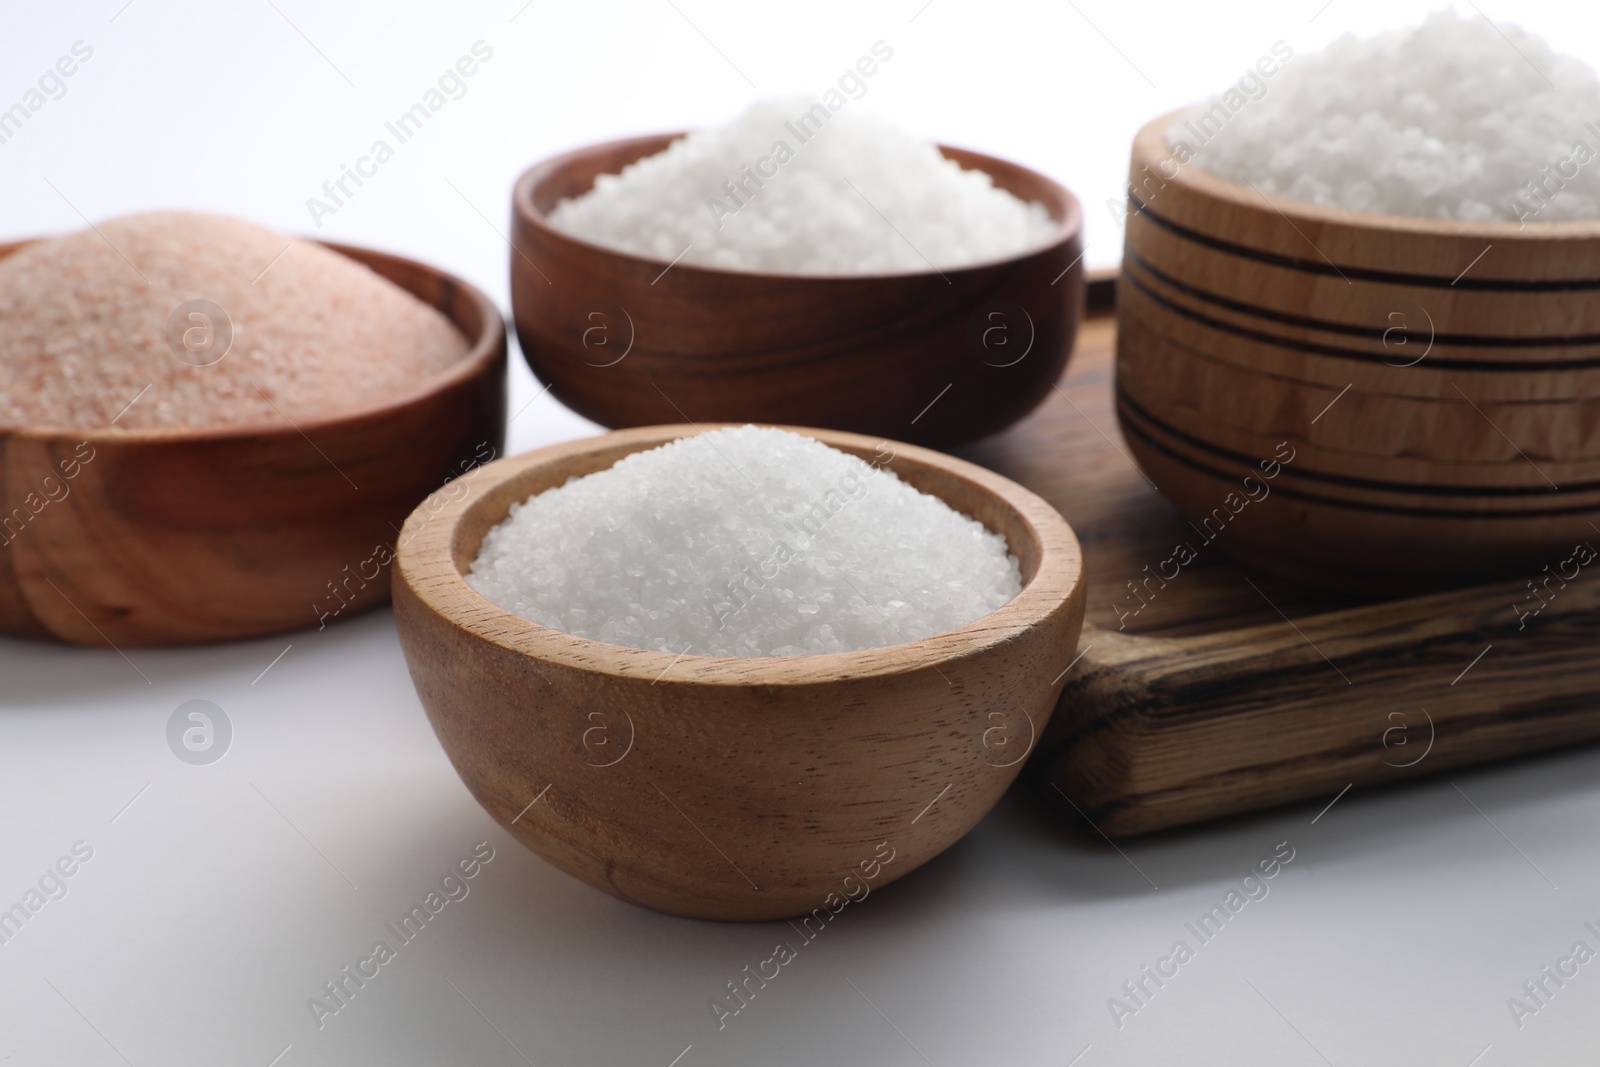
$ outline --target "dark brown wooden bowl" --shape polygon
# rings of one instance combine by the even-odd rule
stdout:
[[[958,444],[997,432],[1026,415],[1050,392],[1066,364],[1083,307],[1082,211],[1074,195],[1053,180],[1015,164],[960,149],[940,147],[948,158],[988,174],[999,188],[1045,205],[1060,225],[1052,241],[1020,256],[939,271],[853,276],[815,276],[721,270],[635,255],[590,243],[550,227],[546,216],[560,200],[587,192],[596,178],[663,149],[680,134],[662,134],[587,147],[541,162],[515,184],[511,292],[516,329],[530,367],[564,404],[609,428],[676,422],[747,421],[818,426],[941,446]]]
[[[615,896],[673,914],[721,920],[765,920],[805,914],[894,881],[954,843],[989,811],[1017,775],[1054,707],[1078,641],[1086,600],[1080,546],[1061,514],[1028,490],[981,467],[929,450],[894,443],[886,469],[1004,535],[1021,566],[1023,588],[1010,602],[964,627],[913,642],[839,654],[741,658],[682,655],[613,645],[563,633],[517,616],[480,595],[464,578],[488,530],[505,518],[513,502],[609,466],[627,455],[701,432],[698,426],[635,428],[537,450],[490,464],[460,492],[437,493],[407,521],[394,574],[395,622],[413,680],[439,740],[472,794],[508,832],[554,865]],[[881,462],[885,441],[860,435],[792,428],[864,459]]]
[[[448,479],[499,454],[504,434],[506,332],[500,312],[484,294],[458,277],[400,256],[329,243],[329,247],[363,264],[444,313],[466,337],[470,350],[461,361],[386,403],[290,424],[140,430],[0,429],[0,498],[10,522],[0,538],[0,633],[89,644],[187,643],[244,637],[316,625],[378,605],[389,598],[388,568],[401,524],[418,503]],[[43,487],[52,485],[58,497],[33,511]],[[1,257],[28,242],[0,246]]]

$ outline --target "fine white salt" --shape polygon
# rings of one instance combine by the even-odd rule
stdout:
[[[1019,567],[1003,537],[883,469],[791,431],[746,426],[713,431],[627,456],[608,469],[575,479],[513,505],[507,518],[488,532],[466,579],[478,592],[510,611],[548,627],[611,644],[694,655],[789,656],[850,651],[912,641],[963,626],[1002,606],[1022,588]]]
[[[1011,256],[1049,242],[1057,229],[1046,208],[997,188],[984,172],[964,169],[925,142],[872,115],[799,98],[759,102],[726,126],[680,137],[665,150],[625,167],[619,175],[600,175],[591,191],[558,204],[549,217],[550,224],[578,237],[634,254],[733,270],[802,274],[904,273],[954,267]]]
[[[1421,25],[1361,39],[1346,35],[1316,54],[1295,57],[1251,95],[1234,94],[1220,113],[1214,100],[1186,115],[1167,132],[1173,149],[1193,151],[1193,165],[1240,183],[1253,182],[1262,192],[1364,212],[1469,220],[1546,221],[1600,217],[1600,77],[1582,61],[1556,52],[1544,40],[1515,26],[1446,10],[1430,14]],[[1213,117],[1202,138],[1193,125],[1207,112]]]

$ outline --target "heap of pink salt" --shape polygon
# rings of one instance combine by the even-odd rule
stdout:
[[[128,215],[64,237],[36,242],[0,260],[0,426],[128,429],[294,423],[374,405],[409,391],[465,356],[468,343],[443,315],[369,269],[321,246],[236,219],[187,211]],[[175,310],[193,301],[205,301],[225,311],[226,323],[179,317],[178,351],[169,337]],[[231,329],[231,343],[219,360],[214,346]],[[193,351],[181,349],[188,328]]]

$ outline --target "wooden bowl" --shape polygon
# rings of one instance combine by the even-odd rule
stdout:
[[[1187,396],[1168,396],[1158,418],[1123,389],[1116,396],[1122,420],[1135,420],[1142,431],[1203,452],[1234,453],[1243,458],[1272,456],[1281,449],[1295,456],[1281,474],[1282,478],[1368,481],[1374,454],[1348,452],[1327,443],[1333,432],[1322,432],[1332,413],[1306,432],[1288,419],[1266,431],[1240,427],[1224,416],[1235,414],[1229,409],[1220,414],[1192,404]],[[1531,448],[1521,455],[1498,435],[1483,441],[1483,457],[1447,462],[1405,449],[1407,443],[1423,434],[1398,432],[1398,419],[1378,417],[1384,413],[1351,407],[1350,411],[1360,418],[1374,417],[1378,429],[1396,431],[1378,435],[1395,449],[1382,455],[1396,486],[1417,485],[1429,488],[1449,486],[1499,487],[1515,494],[1537,496],[1551,492],[1550,483],[1532,487],[1526,483],[1531,461],[1558,487],[1600,481],[1600,456],[1592,454],[1576,460],[1552,461]],[[1318,466],[1306,469],[1300,461],[1308,452],[1314,452]],[[1526,421],[1530,431],[1537,428],[1532,414]],[[1505,409],[1521,416],[1521,409],[1506,405]],[[1508,418],[1502,425],[1516,426],[1522,423]],[[1503,409],[1484,405],[1486,413]],[[1336,410],[1353,395],[1348,393]]]
[[[1277,483],[1278,504],[1258,507],[1218,545],[1261,565],[1332,585],[1351,582],[1384,589],[1529,568],[1593,535],[1600,511],[1594,463],[1600,456],[1600,222],[1478,223],[1357,213],[1272,197],[1174,160],[1164,134],[1181,111],[1149,123],[1135,139],[1119,312],[1118,365],[1119,415],[1131,449],[1152,480],[1195,520],[1212,512],[1284,440],[1297,454]]]
[[[462,361],[387,402],[350,412],[297,422],[223,427],[127,430],[0,429],[0,496],[7,516],[25,515],[0,535],[0,633],[92,644],[190,643],[251,636],[325,623],[386,601],[389,585],[381,573],[393,555],[399,522],[444,481],[496,456],[503,446],[506,337],[503,319],[488,297],[459,278],[403,257],[331,243],[327,244],[445,313],[471,346]],[[58,498],[36,506],[50,485]],[[0,257],[16,250],[22,243],[0,246]]]
[[[607,468],[623,456],[698,432],[681,425],[632,429],[548,448],[491,463],[454,499],[432,498],[406,522],[394,576],[395,620],[413,680],[442,745],[473,795],[503,827],[552,864],[615,896],[672,914],[719,920],[762,920],[801,915],[888,883],[927,861],[969,831],[1009,786],[1054,707],[1082,625],[1084,600],[1080,546],[1057,511],[1021,486],[972,464],[914,446],[894,444],[888,470],[1005,535],[1021,566],[1025,586],[1014,600],[967,626],[920,641],[850,653],[787,658],[682,657],[591,641],[528,622],[479,595],[463,578],[487,530],[504,519],[511,504],[577,476]],[[847,433],[796,429],[844,451],[881,461],[886,442]]]
[[[1382,458],[1393,465],[1387,475],[1412,462],[1447,465],[1495,462],[1515,465],[1522,475],[1537,474],[1527,463],[1559,466],[1600,457],[1600,397],[1506,401],[1475,397],[1464,389],[1452,397],[1429,398],[1383,394],[1295,380],[1284,376],[1249,370],[1178,347],[1138,325],[1127,343],[1140,354],[1118,367],[1119,391],[1159,410],[1162,418],[1182,426],[1187,415],[1195,422],[1191,431],[1220,444],[1229,429],[1313,445],[1319,458],[1331,452]]]
[[[1341,390],[1346,387],[1373,394],[1459,401],[1462,392],[1476,399],[1511,402],[1560,400],[1578,396],[1600,396],[1600,356],[1567,361],[1545,359],[1546,353],[1508,346],[1464,346],[1429,325],[1429,314],[1416,308],[1391,322],[1420,322],[1422,329],[1416,335],[1397,329],[1386,337],[1355,338],[1314,329],[1290,345],[1265,331],[1231,325],[1195,335],[1187,304],[1159,302],[1131,281],[1119,287],[1118,303],[1126,309],[1125,324],[1183,350],[1248,372],[1289,378]],[[1493,358],[1514,350],[1515,359]],[[1136,264],[1129,276],[1144,277]],[[1430,373],[1406,373],[1426,366]]]
[[[559,201],[589,191],[596,177],[663,150],[679,133],[602,143],[550,159],[525,172],[515,186],[511,292],[516,330],[531,368],[567,406],[608,427],[676,422],[746,421],[819,426],[946,446],[993,434],[1025,416],[1049,393],[1065,367],[1083,307],[1082,210],[1071,192],[1043,175],[992,157],[943,146],[940,151],[966,168],[984,170],[1001,189],[1046,206],[1059,224],[1052,241],[1022,255],[958,268],[884,275],[818,276],[730,271],[634,255],[590,243],[550,227],[546,217]]]

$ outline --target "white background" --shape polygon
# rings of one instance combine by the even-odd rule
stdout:
[[[642,1065],[876,1063],[1111,1064],[1593,1064],[1600,1038],[1600,961],[1585,968],[1519,1031],[1505,1001],[1600,923],[1600,751],[1581,750],[1345,798],[1319,817],[1323,802],[1110,847],[1092,832],[1012,797],[964,842],[898,885],[853,906],[721,1032],[708,1004],[744,966],[766,958],[787,927],[707,925],[649,914],[579,885],[514,844],[471,800],[440,752],[413,693],[387,611],[313,631],[207,648],[117,652],[0,640],[0,908],[11,904],[80,839],[95,855],[0,953],[0,1064],[520,1064]],[[233,213],[282,228],[399,251],[465,275],[506,305],[508,189],[519,170],[556,150],[612,136],[718,122],[759,94],[821,91],[879,38],[896,49],[863,102],[923,135],[1013,158],[1061,178],[1086,201],[1091,266],[1116,264],[1119,236],[1104,203],[1116,194],[1132,132],[1148,118],[1226,85],[1280,38],[1303,53],[1339,33],[1414,22],[1427,6],[1403,2],[1181,4],[949,0],[781,5],[683,0],[624,3],[346,4],[108,0],[96,4],[8,5],[0,38],[0,107],[8,106],[79,39],[94,56],[0,153],[0,237],[56,232],[134,209],[183,206]],[[322,1030],[305,1003],[481,840],[498,850],[470,889]],[[495,54],[417,138],[317,231],[305,203],[480,38]],[[1296,859],[1120,1030],[1106,1002],[1179,939],[1241,873],[1287,840]],[[164,725],[176,705],[198,697],[223,706],[236,733],[221,763],[189,767],[167,750]],[[1516,19],[1595,63],[1600,57],[1595,12],[1574,5],[1483,3],[1495,19]],[[595,431],[545,396],[512,424],[512,451]],[[514,353],[512,411],[535,395],[532,380]]]

